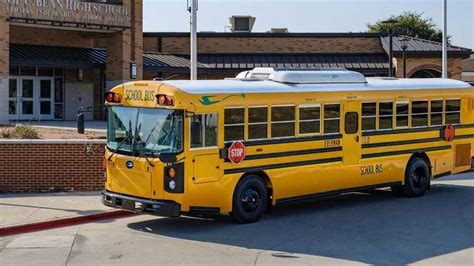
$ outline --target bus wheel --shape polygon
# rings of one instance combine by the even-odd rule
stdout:
[[[232,215],[237,222],[242,223],[250,223],[255,222],[262,216],[265,211],[267,207],[268,199],[268,193],[264,183],[258,176],[253,175],[249,175],[240,180],[234,192],[233,199],[233,208]]]
[[[429,187],[430,179],[430,172],[429,167],[424,159],[415,157],[411,161],[406,171],[405,178],[405,184],[401,187],[401,191],[405,196],[412,197],[419,197],[423,195]]]

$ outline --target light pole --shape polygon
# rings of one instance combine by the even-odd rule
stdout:
[[[190,68],[190,79],[193,80],[197,80],[197,16],[198,4],[198,0],[188,0],[188,10],[190,13]]]
[[[407,78],[407,74],[406,59],[406,51],[408,47],[407,45],[408,39],[406,38],[402,38],[400,41],[402,45],[401,46],[403,53],[403,78]]]
[[[399,23],[399,21],[394,19],[390,19],[386,20],[381,22],[381,23],[389,26],[389,32],[388,30],[389,36],[389,77],[393,77],[393,40],[394,30],[393,28],[394,24]]]
[[[443,37],[442,46],[442,78],[448,79],[448,58],[447,45],[448,47],[447,38],[447,0],[443,0],[443,26],[442,39]]]

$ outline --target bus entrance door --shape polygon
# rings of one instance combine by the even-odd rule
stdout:
[[[343,149],[343,165],[353,165],[358,164],[360,159],[361,153],[361,120],[360,116],[361,110],[361,102],[345,102],[343,106],[344,119],[342,131],[343,135],[342,143]]]

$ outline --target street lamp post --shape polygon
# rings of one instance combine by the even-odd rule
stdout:
[[[408,47],[407,45],[408,39],[406,38],[404,38],[400,40],[400,41],[402,45],[401,46],[403,53],[403,78],[407,78],[407,74],[406,59],[406,51]]]
[[[190,68],[190,79],[193,80],[197,80],[197,18],[198,4],[198,0],[188,0],[188,10],[190,13]]]
[[[399,23],[399,21],[394,19],[389,19],[381,22],[381,23],[389,26],[389,32],[388,30],[389,36],[389,77],[393,77],[393,38],[394,32],[393,25],[397,23]]]
[[[443,26],[442,39],[443,37],[442,46],[442,78],[448,79],[448,51],[447,30],[447,0],[443,0]]]

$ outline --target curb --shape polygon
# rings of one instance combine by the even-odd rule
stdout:
[[[71,217],[56,219],[58,220],[52,220],[19,225],[3,227],[0,227],[0,237],[34,232],[53,229],[58,228],[71,226],[93,222],[102,220],[123,218],[136,215],[135,213],[130,212],[122,210],[114,210],[105,212],[87,215]]]

